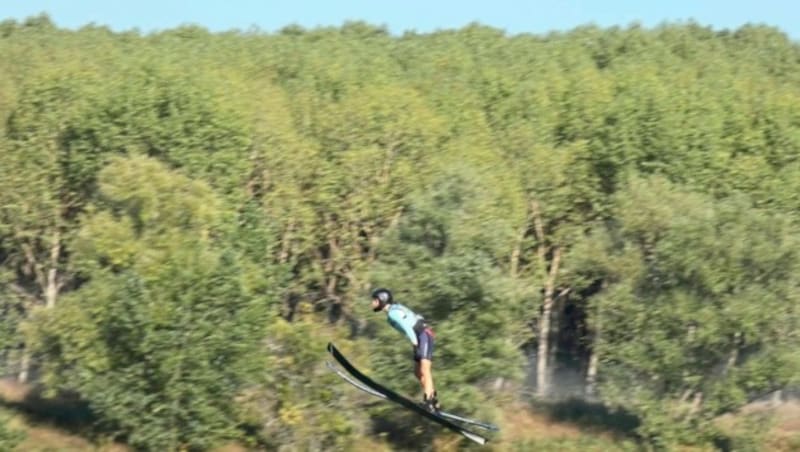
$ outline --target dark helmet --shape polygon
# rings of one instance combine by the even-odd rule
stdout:
[[[379,302],[379,307],[373,309],[377,312],[381,310],[388,304],[393,303],[393,298],[391,293],[388,289],[380,288],[373,291],[372,295],[372,299],[375,300],[377,299]]]

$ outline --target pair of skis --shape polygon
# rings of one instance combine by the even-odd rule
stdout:
[[[459,422],[472,425],[484,429],[498,431],[497,427],[491,424],[481,422],[442,411],[432,412],[417,403],[406,398],[377,383],[356,369],[336,348],[333,344],[329,343],[327,348],[334,358],[348,373],[342,371],[329,362],[326,362],[327,366],[340,377],[357,388],[376,397],[392,401],[425,417],[481,445],[486,444],[488,439],[465,428],[454,422]]]

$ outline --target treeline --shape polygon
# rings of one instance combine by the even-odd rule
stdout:
[[[43,16],[0,23],[0,339],[3,372],[41,385],[49,394],[76,393],[91,407],[97,432],[146,450],[205,450],[231,439],[260,448],[345,449],[389,420],[407,436],[389,439],[397,448],[410,447],[443,432],[414,430],[418,420],[374,406],[330,375],[323,364],[325,343],[333,339],[359,366],[410,395],[420,391],[410,372],[408,346],[369,309],[369,289],[381,285],[433,321],[437,333],[436,382],[447,408],[491,418],[505,402],[522,394],[528,356],[535,356],[535,392],[542,400],[558,391],[552,375],[567,361],[582,370],[585,396],[638,417],[637,441],[653,447],[738,441],[736,432],[723,432],[714,420],[765,393],[800,381],[800,47],[779,30],[759,25],[719,31],[693,23],[656,27],[599,28],[589,26],[547,35],[512,35],[476,24],[458,30],[391,36],[385,29],[356,21],[332,28],[212,33],[192,25],[151,34],[89,26],[76,31],[60,29]]]

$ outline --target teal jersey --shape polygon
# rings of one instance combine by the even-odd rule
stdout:
[[[414,328],[418,321],[423,320],[423,317],[418,315],[408,308],[400,304],[395,303],[390,305],[387,314],[387,320],[390,325],[403,334],[411,341],[414,346],[418,346],[418,342],[417,335]]]

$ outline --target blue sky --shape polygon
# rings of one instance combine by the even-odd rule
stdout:
[[[214,32],[235,29],[246,30],[254,26],[264,31],[272,32],[290,24],[298,24],[307,28],[332,25],[337,26],[348,20],[362,20],[375,25],[384,25],[395,35],[410,30],[424,33],[444,28],[458,28],[473,21],[503,29],[512,34],[529,32],[539,34],[551,31],[565,31],[580,25],[591,23],[601,26],[628,25],[634,22],[650,27],[666,22],[684,22],[690,19],[716,29],[734,29],[746,23],[765,24],[775,26],[787,33],[794,41],[800,40],[800,1],[796,0],[552,0],[495,0],[487,1],[465,0],[235,0],[220,1],[200,0],[149,0],[127,1],[102,0],[3,0],[0,6],[0,19],[22,19],[45,11],[58,26],[75,29],[90,23],[108,26],[116,31],[138,29],[143,32],[157,31],[185,24],[198,24]]]

